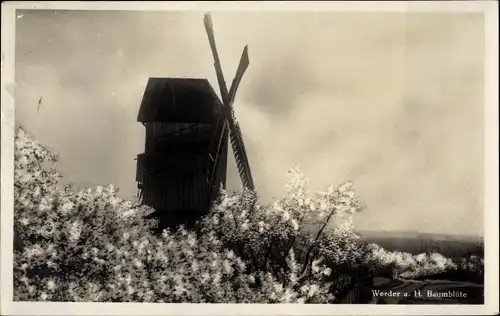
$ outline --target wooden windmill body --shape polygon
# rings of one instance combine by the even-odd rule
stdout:
[[[206,14],[204,22],[215,63],[215,67],[222,100],[220,100],[207,79],[177,78],[150,78],[147,85],[140,108],[137,120],[145,126],[146,130],[145,152],[137,156],[137,168],[136,179],[141,203],[153,207],[155,211],[152,216],[159,218],[163,226],[170,227],[180,225],[191,226],[203,215],[207,213],[217,196],[221,185],[225,187],[226,183],[228,144],[231,144],[240,177],[244,187],[251,190],[255,189],[240,127],[236,120],[232,106],[238,86],[249,64],[247,46],[244,49],[236,75],[228,92],[218,56],[210,15]]]

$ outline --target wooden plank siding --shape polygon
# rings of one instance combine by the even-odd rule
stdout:
[[[152,207],[159,209],[166,209],[179,210],[183,209],[197,211],[195,210],[203,211],[208,203],[209,193],[205,180],[205,168],[206,160],[199,156],[188,159],[177,159],[166,156],[151,154],[143,154],[138,156],[138,171],[143,174],[138,176],[143,185],[143,203]]]
[[[228,140],[228,130],[225,131],[217,165],[214,186],[210,189],[207,182],[208,150],[211,139],[214,135],[214,128],[215,124],[209,123],[200,124],[151,122],[146,124],[146,138],[145,153],[137,155],[137,167],[136,180],[142,190],[142,203],[152,207],[161,213],[162,217],[169,222],[179,222],[179,218],[184,218],[181,222],[193,220],[208,212],[210,207],[217,195],[221,184],[225,187],[227,168]]]
[[[192,123],[175,123],[151,122],[146,124],[146,129],[145,152],[163,152],[167,149],[173,150],[173,148],[168,148],[170,144],[177,144],[198,143],[197,146],[202,150],[203,145],[209,146],[208,145],[212,135],[214,127],[213,123],[196,124]],[[177,147],[174,152],[169,152],[173,155],[184,155],[188,153],[183,151],[181,147]]]
[[[136,179],[140,193],[141,203],[154,208],[156,216],[168,226],[189,222],[208,212],[210,206],[217,193],[221,183],[225,186],[227,167],[228,135],[227,130],[223,136],[223,145],[216,156],[218,146],[213,147],[214,139],[220,140],[222,131],[216,124],[223,114],[222,105],[206,79],[166,78],[150,78],[139,110],[138,119],[145,127],[145,142],[144,153],[137,156],[137,166]],[[215,166],[215,182],[212,188],[209,184],[213,162],[209,160],[209,153],[213,157],[218,156],[218,162]]]

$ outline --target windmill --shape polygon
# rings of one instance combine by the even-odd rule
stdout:
[[[191,226],[199,217],[206,214],[217,197],[221,185],[225,187],[227,167],[228,143],[231,144],[239,174],[244,188],[254,192],[255,188],[241,131],[232,107],[238,87],[249,64],[248,47],[244,48],[236,74],[229,91],[226,86],[216,46],[210,14],[205,14],[204,22],[215,63],[215,68],[222,99],[221,101],[206,79],[186,78],[150,78],[146,87],[137,118],[146,128],[145,152],[137,156],[137,168],[136,179],[139,191],[138,196],[141,204],[149,205],[155,209],[150,217],[159,217],[164,226],[176,226],[180,224]]]

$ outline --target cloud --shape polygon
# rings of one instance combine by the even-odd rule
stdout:
[[[217,43],[227,83],[231,82],[244,46],[249,45],[250,65],[236,96],[235,111],[242,128],[256,184],[261,196],[266,200],[282,194],[288,169],[299,163],[309,179],[313,189],[352,180],[368,207],[367,212],[358,219],[362,228],[429,230],[434,231],[482,233],[483,89],[483,18],[476,14],[363,13],[216,13],[212,15]],[[61,155],[61,169],[67,178],[80,185],[116,184],[127,197],[135,194],[135,155],[143,151],[144,133],[142,125],[135,122],[140,101],[148,77],[205,77],[219,91],[201,12],[168,12],[44,11],[23,11],[24,18],[17,20],[16,53],[16,80],[19,84],[16,97],[17,120]],[[234,162],[230,161],[228,179],[231,188],[240,185]],[[40,113],[36,115],[36,102],[42,95],[45,101]]]

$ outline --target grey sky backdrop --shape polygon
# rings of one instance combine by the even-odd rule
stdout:
[[[248,44],[251,63],[236,97],[235,111],[243,131],[251,165],[260,195],[267,200],[283,193],[288,169],[299,163],[309,180],[312,190],[351,180],[368,209],[356,219],[360,229],[405,230],[458,234],[483,234],[483,167],[484,21],[482,15],[469,13],[240,13],[212,13],[217,43],[227,81],[232,79],[244,45]],[[60,155],[59,169],[67,181],[79,186],[93,186],[111,183],[119,187],[126,198],[135,195],[135,156],[144,150],[144,127],[135,119],[148,77],[205,77],[218,90],[212,59],[203,24],[203,12],[155,12],[45,11],[20,11],[16,23],[16,120],[38,139]],[[228,185],[232,189],[241,185],[232,159],[229,164]],[[42,96],[43,102],[37,114],[37,102]]]

